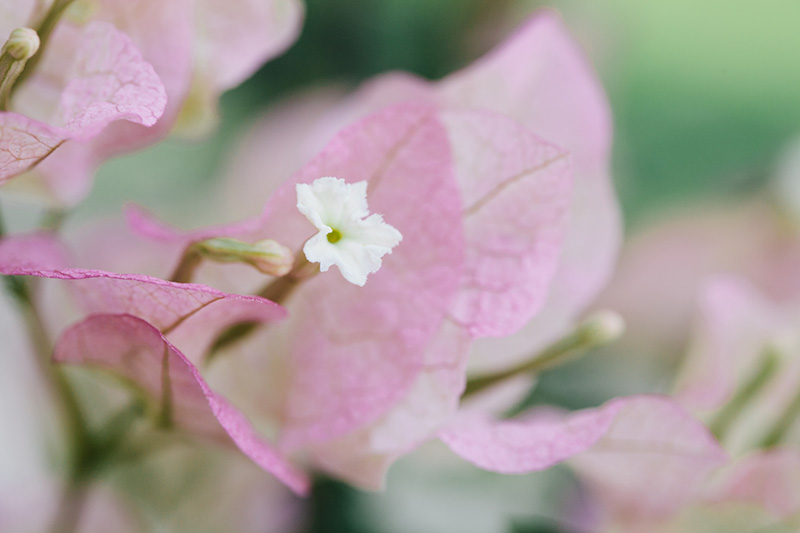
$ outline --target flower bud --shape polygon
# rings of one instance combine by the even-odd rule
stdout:
[[[579,331],[584,338],[587,345],[592,346],[597,346],[609,343],[617,339],[624,333],[625,327],[625,320],[617,313],[610,310],[601,310],[592,315],[584,322],[579,327]]]
[[[32,29],[23,27],[14,29],[2,49],[2,53],[10,55],[14,60],[21,61],[26,61],[36,54],[40,45],[40,40],[38,34]]]
[[[220,262],[240,262],[249,264],[265,274],[277,276],[284,276],[291,270],[294,260],[294,255],[288,248],[270,239],[261,240],[251,244],[229,238],[214,238],[195,244],[196,249],[205,257]]]

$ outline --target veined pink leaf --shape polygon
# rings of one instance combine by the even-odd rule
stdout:
[[[456,290],[463,261],[463,239],[460,228],[461,204],[452,169],[446,134],[433,109],[425,106],[401,105],[379,112],[341,132],[319,155],[272,195],[264,211],[264,235],[278,236],[284,244],[299,247],[315,230],[296,208],[295,183],[307,183],[324,176],[340,177],[348,182],[369,181],[369,210],[380,214],[403,234],[403,241],[384,261],[382,267],[363,288],[353,286],[337,275],[323,274],[310,281],[289,301],[294,335],[288,351],[293,371],[285,416],[286,426],[283,436],[287,445],[324,440],[339,436],[378,417],[405,394],[422,368],[424,348],[436,332]]]
[[[305,474],[296,469],[257,433],[245,416],[221,396],[212,391],[193,364],[154,327],[141,319],[128,315],[93,315],[67,331],[58,342],[54,356],[58,362],[96,365],[113,371],[131,380],[158,401],[160,421],[212,439],[228,438],[258,465],[274,475],[300,495],[308,492],[309,482]]]
[[[94,22],[86,27],[75,55],[75,64],[61,96],[61,123],[50,124],[12,112],[0,112],[0,184],[36,165],[68,141],[85,142],[95,137],[112,121],[127,120],[147,126],[153,125],[163,112],[166,105],[166,95],[163,85],[150,64],[144,60],[129,38],[108,23]],[[65,194],[82,195],[87,187],[85,183],[89,176],[70,182],[77,192],[65,190]],[[78,161],[80,169],[86,166],[83,161]]]
[[[529,321],[545,302],[550,284],[557,267],[568,219],[572,180],[570,159],[564,151],[539,139],[514,121],[496,113],[448,111],[443,113],[453,151],[457,177],[464,207],[463,221],[467,250],[462,286],[452,314],[475,337],[509,335]]]

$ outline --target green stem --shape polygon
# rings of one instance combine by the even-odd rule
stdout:
[[[189,283],[192,279],[196,268],[202,263],[203,257],[201,253],[192,245],[190,245],[183,254],[180,262],[171,275],[169,279],[174,282],[181,283]]]
[[[165,347],[162,358],[161,391],[161,406],[157,418],[157,427],[164,429],[168,429],[172,427],[173,421],[173,401],[169,362],[169,350]]]
[[[69,382],[62,368],[54,366],[51,361],[52,345],[42,319],[34,302],[27,280],[19,276],[3,276],[4,285],[8,293],[16,300],[22,314],[26,329],[36,355],[35,359],[42,375],[48,382],[63,413],[67,435],[70,446],[68,453],[71,477],[76,476],[90,447],[86,420],[76,395]],[[0,215],[0,238],[5,237],[6,231],[2,215]]]
[[[532,375],[560,364],[590,349],[598,347],[614,340],[620,336],[624,327],[621,317],[609,311],[601,311],[587,320],[571,332],[546,348],[529,360],[509,369],[492,374],[469,379],[463,397],[473,395],[510,378],[520,375]]]
[[[43,374],[49,381],[63,412],[69,445],[69,454],[70,476],[79,476],[91,447],[87,422],[75,393],[63,369],[51,363],[52,346],[47,331],[32,299],[28,285],[25,280],[18,277],[6,277],[8,284],[13,286],[12,293],[17,299],[27,326],[28,334],[38,356],[37,360]]]
[[[791,427],[800,417],[800,391],[799,391],[781,414],[777,422],[767,434],[761,443],[760,448],[771,448],[780,444],[785,438]]]
[[[764,352],[755,373],[737,390],[734,396],[716,415],[708,424],[709,429],[719,441],[723,440],[733,423],[751,401],[767,384],[776,373],[779,366],[779,354],[772,348],[768,347]]]
[[[267,284],[258,293],[258,295],[279,304],[284,304],[299,285],[304,281],[309,279],[319,273],[319,264],[309,262],[302,251],[297,254],[293,268],[289,273],[274,280]],[[256,322],[243,322],[232,326],[218,336],[211,348],[205,362],[209,364],[222,349],[249,335],[261,324]]]
[[[49,9],[35,28],[40,40],[40,44],[38,52],[28,61],[25,69],[18,77],[12,91],[14,91],[22,85],[36,69],[44,54],[50,39],[51,35],[64,12],[75,0],[54,0]]]
[[[8,111],[10,104],[11,93],[17,81],[24,72],[26,61],[12,60],[8,54],[3,54],[0,58],[0,111]]]

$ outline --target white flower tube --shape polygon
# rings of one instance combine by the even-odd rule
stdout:
[[[337,266],[345,279],[351,283],[361,286],[365,284],[368,274],[376,272],[381,266],[383,256],[389,253],[402,239],[401,232],[385,222],[380,214],[369,214],[366,197],[367,181],[351,184],[334,177],[322,177],[309,184],[297,184],[297,209],[320,231],[305,243],[303,251],[308,261],[320,263],[320,271],[326,271],[333,265]]]

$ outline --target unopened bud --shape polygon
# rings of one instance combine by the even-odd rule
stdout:
[[[625,320],[617,313],[610,310],[601,310],[592,315],[579,326],[580,335],[584,336],[586,344],[594,346],[607,344],[621,337],[625,329]]]
[[[14,29],[2,49],[2,53],[10,55],[14,60],[21,61],[26,61],[36,54],[40,45],[40,40],[38,34],[32,29],[23,27]]]
[[[251,244],[229,238],[214,238],[195,244],[197,250],[204,256],[210,259],[221,262],[240,262],[249,264],[264,273],[275,276],[284,276],[291,270],[294,260],[294,256],[290,249],[270,239],[262,240]]]

